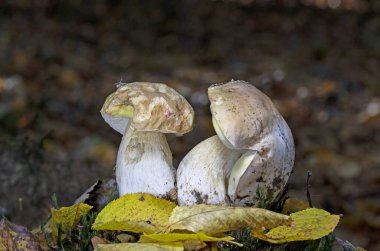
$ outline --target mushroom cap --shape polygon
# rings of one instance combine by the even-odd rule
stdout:
[[[130,122],[132,127],[138,131],[158,131],[164,133],[170,133],[183,134],[192,130],[194,121],[194,111],[186,99],[173,89],[164,84],[159,83],[138,82],[124,83],[118,86],[117,90],[108,96],[101,110],[101,113],[105,121],[114,129],[123,135]]]
[[[269,98],[252,85],[243,81],[232,81],[225,84],[211,86],[208,90],[209,98],[211,102],[211,109],[214,128],[224,145],[231,149],[242,150],[247,150],[231,169],[231,173],[229,178],[228,191],[229,196],[235,205],[257,205],[256,190],[263,188],[263,194],[265,199],[273,201],[277,199],[283,190],[290,175],[294,162],[294,144],[291,132],[286,122],[277,110]]]
[[[235,149],[250,149],[262,138],[267,134],[272,132],[277,120],[280,121],[283,119],[269,98],[255,87],[247,82],[239,80],[233,81],[227,82],[229,83],[213,85],[208,89],[208,94],[211,104],[211,109],[214,127],[218,135],[227,147]]]

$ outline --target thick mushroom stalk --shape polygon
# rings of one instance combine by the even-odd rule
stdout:
[[[164,135],[164,133],[173,133],[180,135],[188,132],[193,129],[194,114],[193,110],[184,97],[183,97],[173,89],[164,84],[156,83],[135,82],[133,83],[119,85],[117,90],[108,96],[101,110],[101,113],[105,121],[114,129],[123,135],[118,153],[116,167],[116,178],[118,185],[119,195],[141,192],[149,193],[159,197],[169,197],[173,199],[175,192],[175,187],[174,183],[175,171],[172,165],[172,155]]]
[[[204,203],[209,204],[214,204],[229,205],[229,199],[227,196],[227,186],[228,180],[232,167],[241,155],[240,151],[232,150],[224,146],[220,139],[216,135],[203,141],[193,148],[184,158],[181,162],[178,168],[177,173],[178,201],[180,206],[198,204]]]
[[[157,132],[141,132],[130,129],[123,136],[118,152],[116,170],[116,178],[120,196],[129,193],[135,193],[140,192],[149,193],[158,196],[170,197],[173,192],[174,184],[175,171],[172,165],[172,154],[164,134]]]

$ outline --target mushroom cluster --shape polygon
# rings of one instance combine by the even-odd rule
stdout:
[[[178,189],[178,205],[190,205],[202,203],[210,204],[252,206],[258,206],[257,192],[260,188],[261,195],[269,202],[275,201],[282,193],[292,170],[294,161],[294,144],[290,129],[269,98],[252,85],[243,81],[233,81],[223,84],[213,85],[207,90],[211,105],[212,121],[216,135],[201,142],[190,151],[180,163],[176,175],[172,163],[172,155],[163,133],[173,133],[181,135],[193,129],[194,113],[187,100],[171,88],[163,84],[138,82],[120,85],[116,91],[108,96],[102,108],[101,113],[106,122],[123,136],[118,153],[116,168],[116,178],[120,195],[139,192],[149,193],[159,197],[170,197]]]

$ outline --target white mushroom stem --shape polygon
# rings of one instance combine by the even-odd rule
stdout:
[[[116,178],[119,192],[119,196],[139,192],[148,193],[160,197],[168,197],[174,190],[174,169],[172,165],[172,155],[164,134],[159,132],[144,132],[136,131],[129,127],[124,134],[118,152],[116,170]]]
[[[229,200],[227,196],[227,185],[229,176],[233,165],[241,155],[241,152],[236,150],[232,150],[224,146],[217,136],[213,136],[203,141],[193,148],[184,158],[181,162],[178,168],[177,174],[178,202],[180,206],[183,206],[203,203],[212,204],[229,205]]]

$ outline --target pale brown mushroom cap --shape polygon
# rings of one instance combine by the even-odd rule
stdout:
[[[192,130],[194,121],[194,111],[186,99],[173,89],[164,84],[158,83],[136,82],[119,85],[116,91],[108,96],[101,110],[101,113],[106,122],[117,131],[123,134],[130,121],[133,129],[140,131],[158,131],[164,133],[170,133],[183,134]]]
[[[277,119],[283,120],[281,116],[268,97],[252,85],[244,81],[239,80],[230,82],[223,84],[213,85],[208,90],[208,94],[211,104],[211,110],[214,122],[214,127],[216,122],[218,128],[215,129],[220,131],[228,142],[227,146],[236,149],[249,149],[267,134],[272,132]]]

